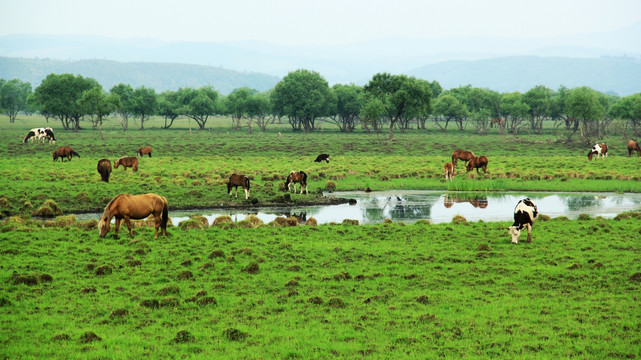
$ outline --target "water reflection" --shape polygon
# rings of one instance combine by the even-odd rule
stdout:
[[[584,213],[593,216],[611,218],[624,211],[641,209],[641,194],[587,193],[475,193],[468,193],[425,191],[386,191],[369,193],[361,192],[338,192],[325,195],[357,199],[357,205],[342,204],[344,205],[271,208],[197,210],[189,211],[170,211],[172,222],[176,225],[194,215],[203,215],[212,223],[217,216],[228,215],[235,221],[241,221],[251,214],[258,216],[265,223],[271,222],[278,216],[295,216],[301,225],[312,216],[321,224],[333,222],[340,223],[345,219],[357,220],[362,224],[383,222],[386,218],[411,223],[421,219],[426,219],[434,223],[450,222],[455,215],[460,215],[471,221],[513,221],[513,208],[519,200],[528,197],[535,201],[540,213],[553,217],[564,216],[573,219]],[[78,219],[98,219],[101,214],[77,214]]]

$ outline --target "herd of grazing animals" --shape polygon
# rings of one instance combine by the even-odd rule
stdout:
[[[142,219],[154,214],[156,231],[154,235],[156,239],[159,227],[166,236],[166,227],[168,220],[168,203],[164,197],[150,193],[141,195],[120,194],[110,201],[105,210],[99,224],[100,237],[104,237],[110,228],[110,222],[112,218],[116,219],[115,232],[116,236],[122,219],[127,224],[131,237],[133,236],[130,219]],[[536,205],[531,199],[527,198],[518,202],[514,210],[514,222],[508,229],[512,238],[512,243],[517,244],[522,229],[527,228],[528,233],[527,242],[531,242],[531,233],[533,224],[538,216],[538,210]],[[446,180],[452,181],[456,174],[455,167],[460,159],[466,163],[466,172],[476,169],[478,175],[480,167],[486,173],[489,160],[486,156],[477,156],[471,151],[458,149],[451,153],[452,162],[446,162],[444,166]],[[246,200],[250,197],[250,180],[246,175],[232,174],[226,184],[228,193],[232,196],[232,188],[236,188],[236,199],[239,185],[245,192]],[[55,138],[52,127],[31,129],[25,137],[23,142],[33,141],[55,143]],[[285,191],[291,191],[292,183],[296,194],[296,184],[301,183],[301,194],[308,193],[307,186],[307,174],[302,171],[291,171],[288,175],[285,182]],[[124,172],[130,166],[135,173],[138,169],[138,157],[131,157],[125,156],[114,161],[114,169],[123,166]],[[108,183],[112,168],[110,159],[99,159],[97,169],[102,181]],[[80,157],[80,155],[68,146],[56,148],[53,154],[54,162],[58,158],[71,160],[73,156]],[[593,155],[607,159],[608,147],[605,143],[594,144],[588,153],[588,159],[592,161]],[[637,141],[629,140],[627,144],[629,158],[635,150],[641,158],[641,147]],[[147,155],[151,158],[152,148],[148,146],[138,148],[137,155],[142,156]],[[321,154],[313,162],[329,162],[330,154]],[[504,125],[504,119],[492,119],[492,123],[500,127]],[[446,201],[446,207],[450,207],[456,200]]]

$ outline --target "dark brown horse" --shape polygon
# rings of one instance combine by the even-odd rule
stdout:
[[[228,192],[231,197],[232,191],[232,187],[234,187],[236,191],[236,199],[238,192],[238,186],[241,186],[244,191],[246,195],[246,199],[250,198],[249,197],[250,191],[250,179],[244,175],[231,174],[227,186]]]
[[[111,160],[107,159],[102,159],[98,161],[97,170],[101,176],[102,180],[103,181],[108,183],[109,181],[109,177],[112,170]]]
[[[162,235],[166,235],[166,229],[169,217],[168,212],[169,208],[167,200],[164,197],[151,193],[139,195],[122,194],[118,195],[111,200],[106,207],[98,225],[99,231],[99,235],[102,239],[110,230],[111,219],[115,217],[115,231],[114,235],[116,238],[120,226],[120,222],[124,219],[129,231],[131,237],[134,238],[130,219],[143,219],[153,214],[155,221],[155,229],[154,240],[158,235],[158,229],[161,228]]]
[[[291,191],[291,186],[293,182],[294,186],[294,193],[296,193],[296,183],[301,183],[301,190],[300,194],[304,193],[302,192],[308,193],[306,179],[307,181],[307,174],[302,171],[292,171],[287,177],[285,184],[285,191]],[[303,189],[304,186],[304,191]]]
[[[64,162],[64,158],[67,158],[70,162],[73,156],[80,157],[79,154],[67,146],[64,147],[58,147],[53,153],[53,161],[55,161],[60,157],[62,162]]]
[[[474,158],[475,156],[473,152],[458,149],[453,152],[451,156],[453,165],[455,166],[457,165],[457,161],[458,159],[462,160],[466,162]]]
[[[120,158],[114,162],[114,169],[117,169],[121,164],[126,172],[126,168],[131,167],[135,173],[138,169],[138,161],[137,157],[122,157]]]
[[[139,156],[144,156],[145,154],[149,155],[150,158],[151,156],[152,150],[153,149],[149,146],[145,147],[140,147],[137,152]]]
[[[484,156],[476,157],[476,156],[473,158],[467,163],[466,170],[468,172],[475,168],[477,172],[478,175],[479,173],[479,167],[480,169],[481,167],[485,174],[486,172],[488,161],[488,157]]]
[[[629,140],[627,144],[627,146],[628,152],[630,157],[633,151],[636,151],[639,157],[640,155],[641,157],[641,148],[638,142],[634,140]]]

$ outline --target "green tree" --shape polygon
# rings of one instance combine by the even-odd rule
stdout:
[[[150,116],[155,114],[157,110],[157,96],[154,89],[149,88],[142,86],[135,89],[132,94],[132,112],[134,116],[140,118],[140,129],[143,130],[144,128],[144,121],[148,119]]]
[[[221,109],[217,102],[219,97],[218,92],[211,87],[207,86],[198,89],[186,88],[182,88],[178,90],[178,101],[181,105],[180,110],[181,114],[184,115],[193,120],[198,124],[200,130],[203,130],[209,117],[214,115]]]
[[[331,99],[330,89],[328,83],[319,73],[304,69],[300,69],[289,73],[277,84],[271,94],[271,100],[276,114],[287,116],[294,131],[304,130],[306,133],[315,130],[315,123],[318,118],[329,115],[331,111]]]
[[[519,130],[528,117],[529,111],[529,106],[524,102],[522,93],[517,92],[513,92],[505,94],[501,95],[500,104],[501,114],[506,120],[506,126],[508,131],[517,136]]]
[[[429,113],[430,107],[431,90],[428,84],[424,81],[420,81],[413,77],[409,77],[405,75],[392,75],[388,73],[377,73],[363,89],[384,106],[384,115],[390,124],[388,140],[393,140],[393,128],[403,116],[410,114]]]
[[[119,96],[115,94],[109,94],[103,91],[102,86],[98,85],[88,90],[84,91],[81,97],[78,101],[78,104],[85,115],[90,115],[94,127],[98,126],[100,131],[100,137],[104,140],[102,129],[103,119],[116,110],[120,104]]]
[[[632,126],[633,130],[635,136],[641,136],[641,92],[630,96],[624,97],[617,100],[610,109],[610,114],[611,116],[629,121]]]
[[[158,100],[158,115],[163,116],[165,121],[164,127],[162,128],[167,129],[171,127],[176,119],[180,116],[180,104],[178,100],[178,93],[175,91],[164,91],[159,95]]]
[[[14,80],[0,82],[0,108],[4,114],[9,117],[10,123],[14,123],[17,115],[20,111],[26,111],[28,108],[27,98],[32,94],[32,85],[28,82],[24,82],[15,78]]]
[[[603,99],[605,96],[588,87],[581,87],[570,90],[565,102],[568,115],[575,117],[581,124],[581,137],[588,142],[592,142],[597,138],[602,136],[602,129],[600,129],[599,119],[606,115],[606,110]]]
[[[332,88],[336,101],[335,111],[336,115],[329,118],[331,122],[338,126],[341,132],[352,132],[360,122],[360,114],[364,105],[364,101],[363,88],[353,84],[348,85],[336,84]]]
[[[463,125],[462,120],[469,116],[469,112],[466,105],[459,101],[455,95],[445,93],[440,96],[434,101],[433,108],[433,113],[435,122],[443,132],[445,131],[450,121],[454,120],[459,125],[459,130],[463,130]],[[445,125],[443,127],[440,123],[441,120],[445,121]]]
[[[76,131],[80,129],[79,122],[84,113],[77,101],[82,97],[83,92],[99,85],[96,80],[89,78],[84,78],[80,75],[64,74],[49,74],[35,90],[35,100],[41,113],[48,113],[60,120],[64,129],[72,129]]]
[[[259,91],[245,87],[234,89],[225,99],[224,104],[227,114],[232,118],[232,129],[239,129],[241,126],[241,121],[243,118],[248,116],[248,107],[249,99]]]
[[[267,93],[254,93],[248,100],[246,106],[247,110],[246,110],[249,121],[248,122],[248,132],[251,133],[252,131],[252,120],[255,120],[261,131],[264,132],[270,117],[270,112],[271,108],[270,97]]]
[[[543,120],[549,117],[550,113],[551,99],[553,92],[552,90],[542,85],[539,85],[527,91],[523,96],[523,101],[528,105],[529,109],[530,124],[533,131],[539,134],[542,134]]]
[[[120,103],[116,111],[120,117],[120,124],[125,132],[128,130],[129,121],[129,117],[133,115],[133,106],[134,108],[133,97],[134,89],[128,84],[121,83],[111,88],[110,92],[118,96],[120,100]]]

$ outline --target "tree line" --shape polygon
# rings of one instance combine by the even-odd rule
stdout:
[[[27,81],[0,79],[0,110],[13,123],[18,113],[37,113],[60,122],[64,129],[78,131],[83,120],[101,129],[104,118],[114,115],[125,132],[132,124],[142,130],[150,116],[164,117],[164,128],[170,128],[177,119],[191,119],[200,129],[204,129],[209,118],[222,115],[231,117],[231,125],[234,130],[246,126],[250,134],[255,127],[264,132],[269,124],[287,121],[294,131],[312,132],[318,130],[322,123],[336,125],[341,132],[353,132],[358,126],[369,132],[387,131],[389,140],[393,139],[394,131],[404,131],[411,128],[424,129],[429,120],[444,132],[452,125],[459,131],[471,127],[477,134],[486,134],[491,126],[496,124],[500,132],[515,135],[524,130],[537,134],[543,133],[543,120],[553,120],[556,127],[564,127],[571,136],[578,134],[581,139],[591,140],[604,136],[613,121],[618,120],[633,137],[641,134],[641,93],[625,97],[602,93],[587,87],[550,89],[544,86],[537,86],[525,92],[500,93],[492,90],[467,86],[444,90],[437,81],[428,81],[409,76],[378,73],[365,85],[339,84],[332,86],[318,72],[302,69],[288,73],[272,90],[262,92],[248,88],[239,88],[224,97],[212,87],[186,88],[158,93],[153,89],[142,86],[134,89],[129,85],[121,83],[106,91],[96,80],[72,74],[49,74],[35,90]]]

